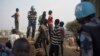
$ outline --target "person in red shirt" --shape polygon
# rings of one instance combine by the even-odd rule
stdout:
[[[51,32],[53,28],[53,20],[52,11],[50,9],[48,13],[49,14],[48,21],[49,33],[51,39]]]

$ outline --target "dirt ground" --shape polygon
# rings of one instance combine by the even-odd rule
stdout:
[[[66,38],[64,41],[64,46],[63,44],[64,48],[64,56],[80,56],[80,55],[79,51],[76,51],[76,45],[75,45],[73,40],[68,41]],[[32,49],[30,50],[32,51],[31,54],[32,52],[31,56],[34,56],[34,48],[32,43],[34,42],[31,42],[30,44]],[[0,42],[2,42],[5,41],[3,42],[7,41],[7,38],[0,38]],[[49,45],[48,47],[48,52],[49,50]],[[61,54],[59,55],[61,56]]]
[[[69,46],[69,44],[70,40],[69,43],[66,39],[64,42],[64,46],[63,44],[64,48],[64,56],[80,56],[79,48],[77,52],[76,49],[77,51],[77,47],[74,41],[73,40]],[[72,45],[72,43],[73,43],[73,44]]]

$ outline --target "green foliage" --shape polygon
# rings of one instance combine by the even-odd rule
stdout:
[[[74,32],[72,33],[76,34],[80,27],[80,24],[75,20],[71,22],[69,22],[66,24],[66,28],[68,29],[68,31]]]

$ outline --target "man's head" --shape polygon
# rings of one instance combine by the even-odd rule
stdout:
[[[62,20],[60,23],[61,28],[62,26],[63,28],[64,23]]]
[[[14,48],[14,56],[29,56],[30,50],[30,46],[28,40],[27,40],[24,38],[19,38],[21,39],[17,39],[14,43],[13,50]]]
[[[11,32],[13,34],[17,34],[17,30],[16,29],[12,29]]]
[[[48,14],[51,15],[52,14],[52,10],[49,10]]]
[[[59,25],[60,21],[61,20],[57,19],[55,21],[55,25]]]
[[[31,11],[35,11],[35,10],[34,6],[31,6]]]
[[[16,8],[16,12],[20,11],[18,10],[20,9]]]
[[[46,11],[43,11],[42,18],[45,19],[46,15]]]
[[[75,15],[77,19],[81,24],[81,21],[83,25],[85,23],[89,21],[90,21],[91,18],[95,16],[96,12],[95,6],[90,2],[83,2],[79,3],[76,7],[75,11]]]

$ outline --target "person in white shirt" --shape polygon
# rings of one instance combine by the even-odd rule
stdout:
[[[8,41],[10,41],[12,48],[13,46],[13,45],[16,39],[17,40],[19,38],[20,38],[18,34],[17,33],[16,29],[12,29],[11,33],[12,32],[13,33],[9,36]]]

